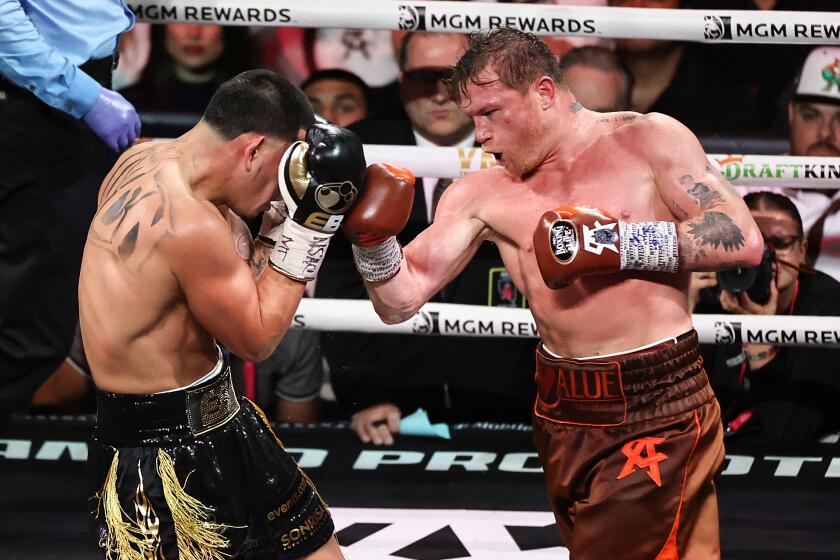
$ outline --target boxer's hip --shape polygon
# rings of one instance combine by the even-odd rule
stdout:
[[[703,367],[696,332],[692,330],[679,336],[643,349],[601,358],[583,359],[560,358],[550,354],[540,345],[537,350],[536,369],[537,396],[534,411],[535,417],[554,423],[589,426],[616,426],[680,414],[693,409],[714,398]]]

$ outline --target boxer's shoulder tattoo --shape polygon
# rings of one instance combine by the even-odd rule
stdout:
[[[584,108],[583,107],[578,101],[575,101],[570,104],[569,108],[570,112],[575,113],[580,111]]]
[[[721,247],[726,251],[734,251],[744,246],[744,237],[739,227],[725,213],[714,211],[707,211],[696,219],[688,223],[688,233],[696,242],[695,248],[699,249],[703,246],[709,246],[715,249]],[[695,256],[700,254],[695,250]]]
[[[118,165],[104,187],[102,201],[89,233],[91,242],[110,251],[123,261],[131,272],[136,272],[155,249],[160,240],[171,232],[173,228],[169,197],[163,186],[163,180],[156,147],[149,150],[131,155]],[[151,245],[143,251],[138,251],[141,241],[147,237]],[[143,201],[145,212],[136,208]]]
[[[129,156],[114,169],[103,191],[103,201],[111,197],[117,188],[124,187],[142,178],[147,173],[143,166],[144,160],[144,152],[139,152]]]

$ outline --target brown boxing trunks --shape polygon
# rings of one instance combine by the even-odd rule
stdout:
[[[573,560],[701,560],[720,559],[719,532],[715,480],[724,460],[723,435],[719,406],[708,383],[699,352],[697,334],[693,330],[673,339],[630,353],[587,359],[556,358],[538,347],[536,379],[538,388],[534,412],[534,439],[546,477],[547,489],[558,525]]]

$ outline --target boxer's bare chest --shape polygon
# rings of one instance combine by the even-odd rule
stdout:
[[[562,206],[580,205],[600,208],[618,219],[626,221],[639,221],[670,218],[670,214],[658,194],[650,168],[645,160],[613,148],[613,144],[608,143],[601,149],[593,148],[579,158],[567,170],[540,172],[520,182],[510,179],[496,186],[487,204],[487,221],[493,231],[511,242],[514,249],[525,256],[531,253],[533,232],[543,212]]]

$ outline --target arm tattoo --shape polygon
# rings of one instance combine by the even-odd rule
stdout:
[[[710,211],[699,216],[699,221],[689,222],[688,234],[694,237],[697,242],[697,248],[708,245],[715,249],[722,246],[725,251],[734,251],[744,246],[744,238],[740,229],[725,213]]]
[[[255,279],[259,279],[269,262],[269,256],[272,249],[260,244],[257,244],[250,259],[248,260],[248,264],[251,269]]]
[[[709,187],[704,183],[701,182],[697,183],[686,192],[699,201],[702,210],[713,208],[724,202],[723,196]]]
[[[729,194],[734,197],[741,198],[742,196],[738,191],[734,189],[727,179],[718,171],[710,166],[706,166],[706,172],[718,178],[720,184],[727,192]]]

